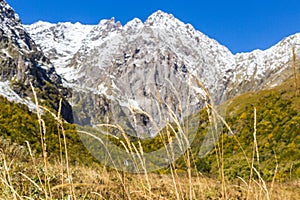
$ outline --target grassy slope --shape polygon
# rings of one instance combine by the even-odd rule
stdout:
[[[39,125],[38,119],[36,113],[31,112],[25,105],[13,103],[0,96],[0,134],[2,138],[7,139],[14,143],[24,146],[26,146],[26,141],[28,141],[32,149],[39,154],[43,151],[41,145],[42,142]],[[52,155],[57,157],[61,153],[59,140],[63,146],[62,140],[63,136],[61,129],[58,125],[56,121],[48,112],[44,111],[45,114],[42,116],[42,120],[45,122],[46,134],[42,141],[47,144],[46,149],[47,155]],[[83,145],[76,131],[75,126],[68,124],[64,124],[64,128],[68,145],[69,156],[72,161],[81,161],[86,163],[94,161],[93,159]]]
[[[235,178],[238,176],[244,177],[249,176],[250,171],[248,162],[251,162],[253,157],[254,137],[254,108],[256,108],[256,135],[258,146],[259,156],[255,155],[255,166],[260,172],[263,178],[270,181],[274,176],[277,165],[277,172],[275,176],[277,180],[286,180],[292,178],[300,178],[300,95],[295,97],[295,90],[294,79],[291,79],[281,85],[272,89],[255,92],[249,92],[234,98],[225,103],[227,110],[226,121],[231,128],[235,135],[231,137],[227,134],[223,134],[224,163],[225,173],[229,178]],[[212,156],[206,158],[212,164],[211,172],[214,173],[218,170],[216,166],[216,159]],[[300,85],[300,76],[298,76],[298,85]],[[228,133],[228,130],[224,129],[224,133]],[[241,151],[244,149],[245,154]]]

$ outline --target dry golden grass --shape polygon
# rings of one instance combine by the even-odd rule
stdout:
[[[31,160],[31,156],[23,151],[25,149],[12,144],[10,145],[2,145],[0,165],[1,169],[0,182],[0,198],[3,199],[190,199],[190,187],[193,188],[193,195],[192,199],[222,199],[222,183],[218,179],[210,178],[194,173],[192,175],[191,182],[187,172],[182,172],[178,173],[175,179],[177,190],[174,186],[174,178],[169,174],[163,174],[147,173],[148,181],[145,174],[127,174],[96,165],[87,167],[78,165],[70,165],[69,168],[70,175],[72,180],[68,180],[68,174],[65,163],[62,163],[58,160],[49,158],[47,168],[47,170],[43,169],[44,161],[42,157],[35,158],[35,165]],[[300,181],[281,183],[267,183],[266,186],[269,191],[269,198],[258,180],[253,180],[250,186],[242,180],[238,180],[234,182],[225,182],[226,192],[224,199],[300,199]],[[48,182],[49,184],[49,189],[43,186]],[[9,142],[3,140],[2,139],[1,144]],[[48,180],[44,180],[45,176]],[[41,180],[37,177],[41,177]]]

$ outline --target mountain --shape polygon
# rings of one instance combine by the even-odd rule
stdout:
[[[224,75],[228,79],[233,75],[230,71],[234,66],[234,60],[232,55],[227,48],[220,45],[203,34],[197,31],[190,25],[186,25],[171,15],[158,11],[149,17],[144,24],[138,19],[134,19],[123,26],[113,18],[109,20],[101,20],[99,24],[94,26],[68,23],[51,24],[44,22],[38,22],[32,25],[25,26],[27,30],[44,51],[59,68],[64,68],[61,73],[67,82],[73,83],[80,82],[82,87],[97,88],[100,82],[87,83],[94,79],[95,74],[103,73],[103,69],[109,69],[109,75],[116,76],[122,76],[122,68],[127,68],[134,65],[144,69],[144,63],[157,63],[167,61],[161,65],[170,65],[165,68],[172,68],[184,73],[188,72],[198,76],[203,83],[209,87],[214,94],[216,101],[219,102],[222,96],[224,88],[222,80]],[[61,56],[52,57],[52,51],[63,52],[69,52],[71,43],[73,53],[72,58]],[[84,25],[85,32],[76,31]],[[216,86],[215,81],[219,81],[218,88]],[[61,35],[58,39],[56,35]],[[55,42],[59,40],[59,45]],[[64,74],[64,70],[69,72]]]
[[[235,75],[234,80],[231,85],[227,89],[229,97],[233,97],[246,92],[251,91],[259,91],[257,90],[272,88],[279,85],[293,76],[292,59],[292,51],[293,47],[297,47],[296,45],[300,43],[300,34],[298,33],[285,38],[281,41],[272,47],[264,51],[258,50],[248,53],[240,53],[235,55],[235,59],[236,63],[235,68]],[[297,48],[295,48],[295,53],[297,57],[300,55],[300,50]]]
[[[159,11],[153,14],[143,23],[138,19],[134,19],[123,26],[119,22],[115,22],[114,17],[110,20],[101,20],[98,25],[88,25],[65,23],[52,24],[40,21],[34,24],[25,26],[28,31],[45,53],[57,67],[59,73],[66,77],[66,81],[71,82],[75,81],[85,71],[86,67],[81,63],[88,61],[90,65],[104,68],[114,62],[124,62],[124,53],[128,58],[130,54],[126,54],[127,48],[133,55],[135,48],[130,46],[141,46],[149,55],[141,59],[151,60],[151,55],[156,51],[160,51],[163,49],[168,49],[180,59],[188,63],[187,70],[191,73],[200,69],[205,70],[205,75],[199,76],[203,83],[212,94],[214,91],[210,90],[215,74],[218,79],[222,79],[218,72],[209,74],[210,69],[213,68],[223,73],[230,81],[232,86],[227,88],[232,97],[247,91],[261,89],[267,87],[274,87],[291,76],[289,70],[292,54],[292,48],[295,44],[299,44],[300,34],[293,35],[284,39],[274,46],[264,51],[260,50],[256,50],[248,53],[239,53],[234,55],[225,47],[196,30],[189,24],[185,24],[177,19],[172,15]],[[221,98],[216,98],[216,102],[219,102]],[[207,63],[214,66],[206,67]],[[214,58],[215,62],[208,60]],[[155,44],[150,47],[152,41]],[[235,91],[232,87],[236,85]],[[101,50],[101,54],[96,52]],[[295,51],[299,55],[300,51]],[[119,63],[121,66],[125,63]]]
[[[89,120],[89,116],[98,113],[106,116],[115,123],[122,124],[128,133],[133,130],[134,134],[141,132],[153,136],[172,118],[169,111],[173,110],[179,120],[200,109],[203,100],[201,96],[205,96],[205,91],[197,86],[195,76],[209,89],[216,102],[220,102],[223,96],[226,87],[234,69],[234,60],[229,50],[196,30],[190,25],[186,25],[170,15],[160,11],[155,13],[144,23],[137,19],[132,20],[124,26],[112,19],[100,21],[99,25],[87,26],[89,33],[78,32],[75,40],[71,40],[70,33],[61,31],[63,26],[66,31],[73,30],[83,25],[77,24],[52,24],[40,22],[25,27],[47,55],[51,57],[54,48],[56,52],[67,52],[71,43],[80,49],[67,61],[65,57],[53,56],[54,61],[59,67],[61,74],[65,79],[64,84],[73,88],[73,105],[85,104],[86,108],[82,108],[78,111],[73,107],[81,117],[74,120],[82,124],[96,124],[95,118],[100,118],[96,116]],[[55,45],[56,35],[60,35],[65,40],[57,46]],[[89,112],[87,116],[83,116],[82,109]],[[94,94],[82,95],[82,91]],[[51,41],[45,45],[42,41]],[[76,91],[81,91],[76,95]],[[96,93],[98,97],[93,96]]]
[[[98,25],[87,25],[67,23],[53,24],[41,21],[25,27],[35,41],[55,65],[58,72],[63,78],[63,84],[73,89],[72,103],[76,122],[83,125],[100,123],[104,121],[121,124],[127,132],[135,134],[142,132],[152,136],[169,121],[175,121],[174,116],[170,116],[171,109],[179,121],[188,115],[200,109],[209,96],[214,103],[218,104],[230,98],[249,91],[255,91],[273,87],[285,81],[293,75],[291,66],[292,50],[293,45],[300,43],[300,34],[296,34],[286,38],[266,51],[256,50],[252,52],[233,55],[227,48],[193,28],[191,24],[185,24],[171,15],[158,10],[150,16],[144,23],[138,19],[134,19],[123,26],[113,18],[109,20],[101,20]]]
[[[31,84],[35,87],[40,99],[43,100],[53,108],[58,110],[58,105],[60,98],[63,98],[62,114],[68,121],[72,122],[72,112],[69,104],[64,97],[68,94],[68,89],[64,88],[62,85],[61,77],[57,74],[53,66],[50,61],[36,45],[22,25],[18,15],[14,11],[5,1],[1,0],[0,3],[0,66],[0,93],[9,100],[18,102],[28,105],[32,110],[35,107],[31,100],[32,94],[30,84]]]

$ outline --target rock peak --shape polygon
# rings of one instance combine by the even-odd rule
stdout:
[[[155,12],[149,16],[145,22],[145,25],[157,25],[173,22],[173,23],[177,23],[180,21],[176,19],[175,18],[172,14],[169,14],[160,10],[159,10]]]
[[[14,9],[7,4],[6,1],[2,0],[0,0],[0,11],[1,19],[0,17],[1,22],[6,21],[10,21],[8,20],[14,21],[18,23],[20,23],[21,22],[19,17],[18,14],[15,13]]]

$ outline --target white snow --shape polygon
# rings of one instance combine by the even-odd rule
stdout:
[[[128,106],[131,107],[135,108],[139,108],[139,104],[136,100],[132,99],[128,99]]]
[[[129,99],[123,100],[125,99],[120,99],[119,102],[120,106],[129,108],[130,109],[140,109],[139,104],[136,100],[128,98]]]
[[[195,94],[199,94],[203,97],[206,97],[207,95],[203,89],[198,87],[192,86],[192,89],[197,93]]]
[[[30,30],[30,34],[35,35],[33,34],[38,34],[40,32],[50,28],[53,26],[54,26],[56,25],[48,22],[40,21],[39,21],[35,23],[30,25],[23,25],[25,29],[29,29]]]
[[[292,60],[292,47],[300,43],[300,33],[292,35],[282,40],[272,47],[264,51],[260,50],[255,50],[251,52],[247,53],[239,53],[235,55],[236,63],[236,73],[241,75],[241,78],[236,82],[241,82],[247,80],[255,79],[259,79],[263,78],[267,71],[273,70],[275,74],[273,75],[280,74],[284,70],[288,68],[290,64],[289,64]],[[299,55],[299,50],[295,52]],[[276,83],[271,86],[276,86]]]
[[[108,90],[107,87],[106,88],[102,82],[99,86],[98,84],[98,88],[97,88],[99,93],[104,94],[106,94],[107,90]]]
[[[78,22],[74,24],[69,22],[63,23],[53,24],[46,22],[39,21],[31,25],[24,25],[24,26],[34,40],[40,45],[42,49],[49,57],[56,68],[57,72],[63,74],[70,71],[63,68],[68,64],[68,60],[72,58],[74,54],[78,51],[82,44],[82,41],[94,26],[90,25],[83,25]],[[53,50],[55,50],[54,55],[51,55]]]
[[[134,30],[138,30],[142,28],[143,26],[143,24],[141,20],[137,18],[134,18],[134,19],[130,21],[124,26],[124,30],[127,31],[131,30],[130,29]]]
[[[1,49],[2,53],[4,53],[6,57],[8,57],[12,58],[12,57],[9,52],[5,49]]]
[[[10,88],[9,83],[8,81],[4,82],[0,82],[0,95],[6,98],[10,101],[16,102],[17,103],[21,103],[27,106],[31,110],[36,110],[36,106],[32,101],[28,99],[24,99],[22,98]]]

